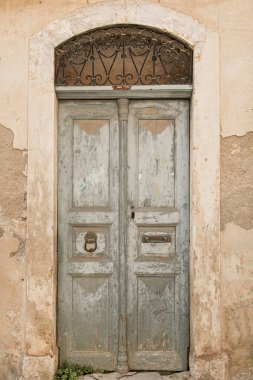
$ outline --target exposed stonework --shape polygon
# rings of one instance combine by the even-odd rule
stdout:
[[[195,358],[194,363],[191,370],[191,375],[190,379],[195,380],[217,380],[221,379],[228,380],[233,380],[228,377],[228,355],[224,352],[219,355],[207,355],[209,356],[204,355],[198,358]]]
[[[13,141],[14,135],[12,131],[0,125],[0,148],[1,170],[0,192],[1,208],[1,213],[7,218],[23,221],[25,220],[26,190],[26,178],[23,173],[27,162],[26,151],[22,151],[18,149],[13,149]]]
[[[0,320],[0,378],[6,380],[17,380],[21,374],[24,338],[24,320],[23,316],[24,310],[25,268],[25,244],[26,232],[25,211],[26,203],[25,198],[26,178],[23,173],[26,163],[26,154],[19,150],[13,148],[13,132],[0,125],[0,155],[1,169],[0,192],[0,290],[1,307]]]
[[[54,373],[55,369],[55,359],[49,356],[24,356],[23,360],[23,364],[22,375],[20,379],[21,380],[50,380],[53,378],[52,373]]]
[[[230,359],[229,380],[248,380],[253,378],[253,357],[252,352],[253,330],[253,304],[252,300],[253,278],[253,257],[252,253],[253,241],[253,229],[247,230],[233,223],[226,224],[221,236],[221,264],[222,282],[221,286],[223,315],[222,342],[223,350],[227,352]]]
[[[192,379],[189,372],[184,372],[176,373],[169,375],[162,375],[157,372],[131,372],[124,374],[120,374],[116,372],[105,374],[96,373],[84,376],[79,377],[78,380],[190,380]]]
[[[192,379],[190,373],[191,372],[180,372],[182,373],[177,373],[166,376],[163,376],[163,379],[166,380],[190,380]]]
[[[225,138],[221,138],[221,228],[224,229],[225,225],[231,222],[240,226],[245,229],[249,229],[253,228],[253,131],[241,137],[233,136]]]

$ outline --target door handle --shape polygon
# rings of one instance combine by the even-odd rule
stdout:
[[[88,231],[86,234],[84,239],[85,239],[84,249],[88,252],[92,253],[92,252],[96,251],[97,247],[97,235],[96,233],[92,231]],[[88,248],[88,245],[90,245],[92,246]]]
[[[143,235],[142,238],[142,243],[170,243],[171,241],[171,235],[167,234],[165,236],[165,234],[163,235]]]

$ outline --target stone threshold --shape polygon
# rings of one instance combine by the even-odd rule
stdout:
[[[78,378],[78,380],[191,380],[190,372],[184,372],[176,373],[169,375],[164,375],[166,376],[161,375],[157,372],[129,372],[125,374],[120,374],[116,372],[106,374],[96,373],[83,376]]]

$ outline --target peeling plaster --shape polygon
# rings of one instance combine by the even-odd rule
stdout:
[[[0,375],[1,379],[6,379],[15,380],[19,378],[22,366],[23,347],[24,335],[24,320],[23,316],[24,306],[24,262],[18,258],[19,254],[18,250],[20,245],[21,237],[12,231],[15,227],[5,227],[5,232],[0,239],[0,252],[1,256],[0,273],[0,295],[1,303],[0,326]],[[10,257],[11,252],[17,252],[16,256]],[[25,237],[23,234],[23,242]]]
[[[4,234],[4,230],[1,226],[0,228],[0,238],[2,238]]]
[[[27,160],[26,151],[19,150],[14,148],[13,145],[14,134],[11,130],[6,128],[0,124],[0,160],[2,164],[4,163],[1,168],[0,195],[0,204],[2,215],[8,218],[13,219],[21,220],[25,215],[26,201],[25,197],[26,191],[26,178],[23,173]]]
[[[19,241],[19,245],[18,245],[17,249],[11,252],[10,253],[10,257],[16,256],[17,255],[24,256],[25,252],[26,243],[23,238],[22,238],[17,234],[14,231],[13,236],[13,237],[17,239]]]
[[[26,224],[23,219],[26,214],[26,201],[24,197],[26,189],[26,177],[22,174],[27,160],[26,151],[22,151],[13,147],[13,140],[14,136],[12,131],[0,125],[0,154],[1,170],[0,193],[0,253],[1,257],[0,266],[0,295],[1,303],[0,326],[0,375],[1,379],[10,380],[20,379],[22,364],[24,337],[24,322],[25,272],[25,264]]]

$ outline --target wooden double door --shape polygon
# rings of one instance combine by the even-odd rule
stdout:
[[[61,360],[86,364],[107,370],[162,370],[178,371],[187,369],[189,339],[188,334],[188,286],[189,166],[189,105],[187,100],[137,100],[119,99],[115,100],[90,100],[60,101],[59,109],[58,204],[58,342]]]

